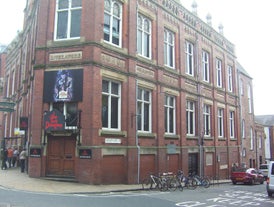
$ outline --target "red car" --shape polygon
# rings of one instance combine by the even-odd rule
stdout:
[[[249,184],[253,184],[257,183],[262,184],[264,183],[264,177],[261,172],[254,168],[244,169],[246,168],[238,168],[236,169],[231,174],[231,180],[233,184],[242,183]]]

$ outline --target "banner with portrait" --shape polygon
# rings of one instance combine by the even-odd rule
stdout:
[[[73,69],[69,70],[63,70],[45,71],[44,78],[44,85],[43,98],[44,102],[77,102],[82,101],[83,93],[83,70],[81,69]]]

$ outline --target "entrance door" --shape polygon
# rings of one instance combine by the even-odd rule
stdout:
[[[190,153],[188,156],[188,165],[189,173],[194,173],[198,175],[199,174],[198,169],[198,153]]]
[[[76,143],[75,138],[69,137],[49,137],[48,141],[47,156],[47,175],[56,176],[74,176],[75,156],[75,151]]]

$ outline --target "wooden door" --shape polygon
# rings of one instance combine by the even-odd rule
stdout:
[[[56,176],[74,176],[75,156],[75,152],[76,142],[74,138],[68,137],[62,137],[58,138],[54,137],[49,137],[48,141],[47,156],[47,175]]]

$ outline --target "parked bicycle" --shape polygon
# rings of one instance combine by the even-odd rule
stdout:
[[[165,179],[159,175],[160,176],[153,175],[155,174],[150,174],[149,177],[144,179],[142,183],[142,186],[144,190],[156,190],[154,189],[158,190],[163,191],[167,190],[167,184]]]
[[[206,188],[210,187],[210,181],[207,177],[203,177],[198,175],[194,173],[192,173],[190,177],[194,180],[195,180],[197,186],[204,186],[202,187]]]
[[[178,182],[178,186],[179,190],[184,191],[182,190],[186,187],[188,189],[194,190],[197,186],[197,184],[196,180],[189,176],[184,175],[183,171],[181,170],[180,169],[177,173],[176,178]]]

